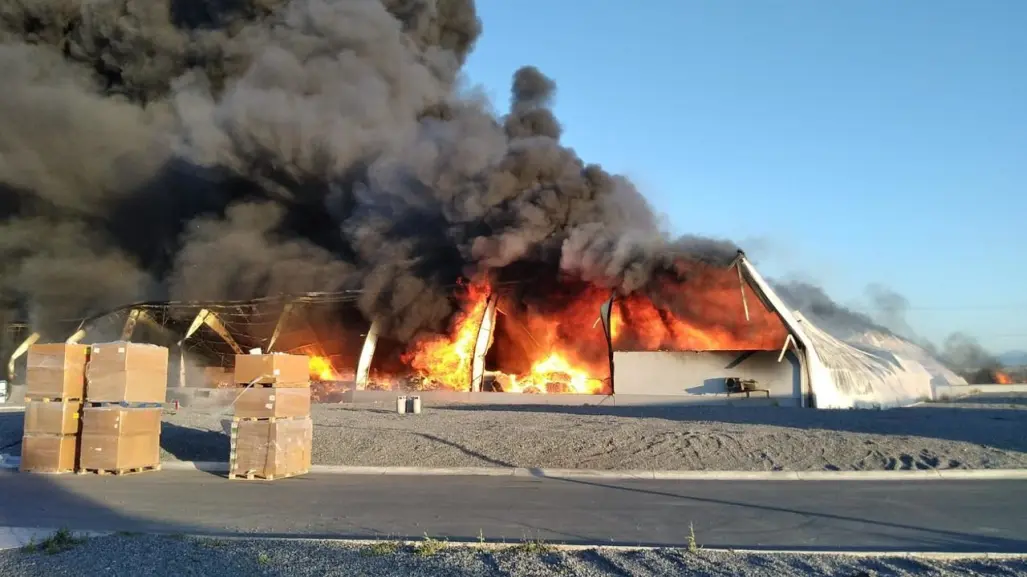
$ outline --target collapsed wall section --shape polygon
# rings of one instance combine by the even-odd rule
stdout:
[[[814,391],[817,408],[888,408],[904,406],[932,398],[931,373],[918,362],[901,357],[887,350],[863,346],[858,348],[836,338],[815,326],[799,314],[795,313],[803,329],[804,334],[817,354],[818,362],[810,368],[813,373]]]

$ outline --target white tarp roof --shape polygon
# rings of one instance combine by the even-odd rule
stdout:
[[[871,331],[856,335],[844,340],[857,346],[865,345],[879,349],[890,351],[900,356],[920,363],[931,375],[932,386],[954,386],[967,385],[967,381],[946,366],[922,347],[914,343],[899,337],[875,331]]]
[[[795,313],[817,352],[827,380],[820,383],[820,390],[814,389],[818,407],[823,407],[827,404],[840,408],[882,408],[904,406],[932,398],[931,374],[923,365],[914,360],[905,358],[885,349],[872,347],[868,345],[856,346],[836,338],[812,324],[799,313]]]
[[[818,408],[886,408],[909,405],[932,397],[932,372],[916,359],[907,358],[896,352],[867,343],[856,345],[837,338],[820,329],[797,312],[791,310],[773,290],[745,257],[741,256],[739,263],[746,275],[781,317],[796,339],[803,346],[809,382]]]

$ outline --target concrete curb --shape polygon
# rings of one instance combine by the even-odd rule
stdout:
[[[699,551],[725,554],[780,555],[799,555],[849,557],[913,558],[944,561],[975,559],[1010,560],[1027,559],[1027,553],[957,552],[905,551],[819,551],[796,549],[735,549],[700,547]],[[416,546],[423,541],[417,540],[363,539],[291,537],[251,537],[244,535],[222,536],[189,535],[193,538],[219,540],[256,540],[331,543],[348,546],[363,547],[391,541],[407,546]],[[672,546],[612,545],[594,544],[563,544],[546,542],[544,546],[561,551],[579,551],[598,550],[631,552],[675,549],[686,550],[688,545]],[[465,541],[447,541],[442,539],[446,546],[482,550],[500,550],[518,546],[525,542]]]
[[[418,467],[377,467],[314,465],[309,472],[319,474],[376,476],[464,476],[612,480],[727,481],[902,481],[959,480],[1027,480],[1027,469],[965,469],[931,470],[853,471],[651,471],[523,468],[479,467],[426,468]],[[164,471],[200,471],[214,473],[228,473],[228,462],[190,461],[164,461],[161,466]],[[0,469],[17,470],[20,464],[20,457],[0,457]]]
[[[992,560],[1014,560],[1027,559],[1027,553],[1003,553],[969,552],[965,553],[901,551],[826,551],[747,549],[728,549],[703,547],[700,551],[725,554],[780,555],[788,554],[835,557],[839,556],[854,557],[909,558],[944,561],[981,559]],[[266,541],[331,543],[354,547],[364,547],[393,540],[385,539],[363,539],[291,537],[258,537],[243,535],[214,536],[210,535],[184,535],[196,539],[227,541]],[[19,527],[0,527],[0,550],[21,548],[32,542],[39,542],[54,534],[58,529]],[[546,547],[561,551],[585,551],[589,550],[630,551],[685,549],[686,546],[663,546],[589,545],[546,543]],[[447,547],[487,550],[500,550],[518,546],[519,542],[444,541]],[[94,538],[115,535],[113,531],[73,531],[72,535],[77,538]],[[417,546],[421,541],[404,541],[394,541],[407,546]],[[154,533],[154,535],[169,537],[168,534]]]
[[[949,552],[885,551],[824,551],[752,549],[730,549],[701,547],[702,552],[743,555],[796,555],[840,557],[910,558],[942,561],[965,560],[1014,560],[1027,559],[1027,553]],[[188,538],[219,541],[262,541],[331,543],[351,547],[366,547],[379,543],[393,541],[389,539],[365,539],[290,537],[259,537],[244,535],[227,535],[223,536],[186,534]],[[55,533],[57,529],[10,527],[0,527],[0,550],[20,548],[31,542],[39,542]],[[688,546],[666,546],[594,545],[546,543],[545,547],[560,551],[578,551],[599,550],[628,552],[653,550],[686,549]],[[522,542],[466,541],[443,541],[447,547],[481,550],[501,550],[518,546]],[[92,538],[117,535],[110,531],[72,531],[75,538]],[[399,540],[394,542],[407,546],[417,546],[421,541]],[[169,534],[153,533],[158,536],[170,537]]]
[[[313,465],[310,472],[321,474],[352,475],[447,476],[471,476],[625,480],[723,480],[746,481],[895,481],[930,480],[1027,480],[1027,469],[991,470],[956,469],[950,470],[856,471],[632,471],[610,471],[575,469],[551,469],[484,467],[425,468],[417,467],[372,467]],[[169,461],[162,464],[163,470],[196,470],[208,472],[228,472],[228,464],[224,462],[195,462]]]
[[[39,543],[53,535],[59,530],[55,529],[31,528],[0,526],[0,551],[12,549],[19,549],[31,543]],[[112,532],[81,531],[72,531],[70,536],[79,539],[107,536]]]

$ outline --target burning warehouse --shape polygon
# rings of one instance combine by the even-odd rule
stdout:
[[[539,283],[493,286],[483,283],[471,284],[459,292],[462,305],[447,335],[436,335],[414,343],[402,356],[406,366],[398,372],[373,372],[377,332],[369,331],[355,382],[356,391],[403,389],[470,393],[466,395],[441,394],[436,398],[510,402],[595,403],[594,395],[612,395],[612,403],[679,404],[723,401],[737,394],[765,396],[776,403],[822,407],[891,406],[906,404],[931,396],[931,375],[918,362],[867,346],[856,347],[829,336],[798,313],[789,310],[741,252],[730,264],[678,263],[676,275],[664,276],[657,292],[622,294],[574,281],[560,288],[549,287],[540,305],[526,304],[525,295],[539,291]],[[477,393],[559,394],[561,398],[516,400],[509,396]],[[353,398],[385,398],[389,395],[357,393]]]
[[[0,71],[6,82],[0,97],[0,300],[8,317],[18,317],[43,340],[86,339],[107,329],[65,322],[86,317],[122,335],[136,309],[153,336],[177,346],[181,375],[190,354],[206,364],[253,346],[269,350],[327,347],[315,371],[364,389],[404,387],[477,392],[716,398],[725,386],[765,388],[774,398],[838,407],[878,395],[875,382],[899,371],[894,363],[856,374],[874,363],[861,358],[835,367],[802,322],[786,309],[731,242],[664,233],[658,216],[630,181],[585,161],[561,142],[562,128],[553,111],[556,83],[530,65],[513,73],[509,110],[502,115],[460,83],[463,65],[483,29],[472,0],[297,0],[194,2],[54,2],[22,3],[0,16]],[[901,385],[882,402],[888,405],[919,394],[919,386]]]
[[[744,255],[740,253],[729,263],[678,262],[673,270],[661,275],[657,290],[625,294],[574,278],[550,277],[532,282],[468,281],[452,289],[456,308],[446,331],[425,334],[406,343],[381,335],[379,322],[367,321],[354,306],[360,293],[327,293],[232,303],[142,303],[80,323],[69,339],[137,338],[178,348],[179,385],[201,381],[210,386],[210,370],[197,372],[197,364],[230,370],[234,355],[253,348],[306,354],[311,358],[310,373],[323,400],[390,400],[397,391],[420,391],[430,401],[458,401],[585,404],[598,402],[636,404],[682,404],[720,402],[741,396],[771,399],[775,404],[826,407],[893,406],[906,404],[931,396],[933,376],[920,363],[871,346],[855,346],[831,337],[800,314],[789,310]]]

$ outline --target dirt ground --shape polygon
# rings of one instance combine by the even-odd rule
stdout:
[[[827,411],[773,407],[693,407],[673,408],[521,406],[490,407],[458,405],[426,408],[421,415],[398,415],[382,406],[314,405],[314,463],[336,465],[454,467],[477,466],[658,470],[867,470],[980,468],[1027,468],[1027,395],[980,395],[957,401],[882,411]],[[161,440],[164,460],[227,461],[229,446],[226,423],[231,410],[210,408],[166,412]],[[0,413],[0,453],[20,455],[21,413]]]

